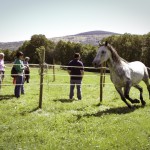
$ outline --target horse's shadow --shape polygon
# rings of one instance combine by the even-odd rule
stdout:
[[[67,103],[71,103],[75,100],[73,99],[55,99],[52,101],[57,102]]]
[[[137,109],[141,108],[143,106],[133,106],[133,108],[131,108],[131,109],[125,106],[124,107],[112,108],[101,111],[99,111],[95,113],[86,113],[83,115],[79,115],[79,114],[75,116],[77,116],[77,120],[81,119],[83,117],[89,117],[93,116],[96,117],[100,117],[105,115],[116,114],[120,114],[118,115],[130,113],[136,110]]]
[[[13,98],[14,97],[16,96],[14,95],[0,95],[0,101],[5,100],[9,100]]]

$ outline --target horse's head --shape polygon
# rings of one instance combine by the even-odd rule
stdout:
[[[93,61],[93,65],[96,67],[97,67],[104,62],[108,60],[111,54],[111,52],[109,50],[107,46],[108,44],[106,41],[105,44],[101,45],[100,46],[96,55],[96,56]]]

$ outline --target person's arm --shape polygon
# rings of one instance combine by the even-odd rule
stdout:
[[[25,67],[21,61],[22,60],[18,60],[18,58],[15,62],[15,67],[18,72],[18,73],[22,73],[22,72],[25,68]]]
[[[71,73],[71,71],[69,69],[68,72],[69,76]]]
[[[80,70],[81,74],[82,78],[84,74],[84,66],[82,62],[81,63],[82,69]]]
[[[0,66],[4,67],[4,61],[2,60],[0,60]]]
[[[69,63],[67,69],[69,75],[71,75],[71,71],[70,62]]]
[[[82,78],[84,74],[84,70],[80,70],[81,74]]]

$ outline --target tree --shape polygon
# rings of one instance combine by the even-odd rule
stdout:
[[[44,46],[45,50],[46,48],[45,54],[46,58],[45,59],[48,63],[52,62],[53,57],[53,53],[55,45],[54,42],[48,40],[45,36],[46,35],[42,35],[41,34],[37,35],[34,35],[32,36],[30,41],[25,41],[23,44],[18,50],[22,51],[26,57],[27,56],[30,57],[30,63],[39,63],[38,55],[36,51],[36,48],[38,48],[42,46]]]
[[[117,51],[120,56],[128,61],[130,61],[141,60],[142,48],[142,36],[138,35],[133,35],[125,33],[126,34],[113,36],[103,39],[106,40],[107,40]]]
[[[150,31],[148,34],[144,35],[143,36],[143,41],[142,45],[143,43],[142,47],[143,45],[142,50],[142,54],[141,59],[146,66],[150,67],[150,58],[149,60],[150,54]]]

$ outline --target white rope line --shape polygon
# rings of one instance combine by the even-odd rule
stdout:
[[[66,68],[72,67],[73,68],[82,68],[93,69],[97,69],[95,70],[100,69],[105,69],[109,70],[109,68],[105,67],[99,67],[97,68],[93,67],[89,67],[83,66],[85,67],[79,66],[71,66],[59,65],[45,64],[42,65],[46,67],[47,66],[53,67]],[[42,66],[39,64],[27,64],[30,66]],[[6,64],[5,63],[5,67],[6,65],[10,66],[11,65],[11,66],[16,65],[16,66],[21,64]]]
[[[72,67],[77,68],[82,68],[93,69],[97,70],[100,69],[104,69],[109,70],[109,68],[107,67],[96,67],[98,68],[93,67],[89,67],[83,66],[85,67],[77,66],[71,66],[59,65],[47,64],[45,63],[42,65],[47,66],[53,67],[66,68]],[[40,68],[41,64],[27,64],[30,66],[39,66]],[[9,66],[12,65],[10,66],[17,65],[21,65],[19,64],[15,64],[11,63],[9,64],[5,64],[6,67],[7,65]],[[149,69],[150,71],[150,68],[146,66],[148,70]]]
[[[99,86],[99,84],[82,84],[84,83],[78,84],[49,84],[45,83],[41,84],[37,83],[38,84],[33,83],[35,84],[28,84],[31,85],[44,85],[57,86],[65,86],[69,85],[67,86],[74,85],[79,85],[83,86],[81,85],[86,86],[92,86],[90,85],[95,86]],[[27,85],[25,84],[15,84],[11,83],[13,84],[2,84],[0,85],[5,86],[14,85],[12,86],[21,85]],[[102,83],[103,85],[106,84],[104,85],[109,84],[113,84],[111,83]]]
[[[52,75],[59,76],[66,76],[79,77],[90,76],[97,76],[97,77],[101,75],[97,74],[99,75],[86,75],[84,74],[83,76],[81,75],[76,75],[62,74],[53,74],[43,73],[43,75],[54,76]],[[22,74],[25,75],[31,75],[29,76],[35,75],[39,75],[39,73],[35,74],[37,73],[31,74],[32,73],[28,74]],[[19,74],[5,74],[3,75],[9,76],[13,75],[16,76]],[[107,74],[103,75],[101,76],[110,76]]]
[[[70,77],[68,78],[73,77],[84,77],[82,78],[87,77],[85,78],[90,77],[88,78],[92,77],[96,77],[98,78],[101,76],[99,75],[82,75],[84,76],[80,75],[67,75],[63,74],[65,75],[61,74],[44,74],[42,75],[46,75],[45,78],[49,76],[53,77],[51,76],[64,77]],[[30,73],[30,77],[33,76],[41,76],[38,74],[31,74]],[[10,77],[11,77],[11,74],[5,74],[5,76]],[[100,75],[104,77],[108,76],[110,75]],[[12,74],[15,76],[17,76],[17,74]],[[29,75],[29,74],[25,74],[22,76],[28,75]]]

